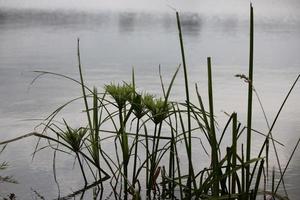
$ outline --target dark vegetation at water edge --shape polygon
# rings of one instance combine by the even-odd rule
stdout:
[[[82,71],[79,39],[77,48],[80,80],[53,72],[37,71],[39,77],[45,75],[59,76],[74,82],[80,86],[83,95],[73,99],[59,107],[40,124],[43,128],[42,132],[33,132],[11,140],[0,143],[5,144],[27,137],[34,136],[38,137],[35,153],[44,148],[40,146],[40,140],[46,140],[54,153],[54,167],[56,153],[65,153],[74,156],[81,170],[83,181],[83,189],[58,199],[70,199],[76,196],[83,198],[86,190],[93,189],[94,199],[197,199],[227,199],[252,200],[257,199],[259,195],[265,198],[288,199],[284,183],[284,175],[298,145],[300,140],[298,140],[285,168],[281,168],[280,160],[277,155],[277,145],[283,145],[272,136],[272,131],[281,111],[300,76],[299,74],[289,90],[274,119],[271,123],[264,117],[270,130],[266,133],[258,132],[252,125],[252,103],[255,96],[258,100],[265,116],[264,108],[254,87],[253,66],[254,21],[252,5],[250,15],[249,75],[237,74],[236,77],[240,78],[248,84],[248,94],[247,125],[239,122],[237,113],[228,114],[228,122],[218,136],[217,125],[214,116],[214,109],[212,59],[207,57],[208,85],[208,105],[205,105],[197,85],[190,86],[185,59],[183,38],[179,14],[176,13],[182,59],[182,64],[176,68],[169,84],[166,86],[160,73],[162,97],[156,97],[145,92],[138,91],[133,70],[131,82],[105,84],[103,92],[98,92],[97,87],[89,88],[86,83]],[[83,101],[86,125],[81,127],[73,127],[69,124],[67,118],[57,122],[57,115],[66,107],[75,101]],[[170,101],[170,94],[177,75],[180,69],[184,71],[185,102]],[[195,162],[195,157],[200,156],[192,152],[194,141],[199,139],[200,135],[207,139],[208,147],[202,146],[204,152],[210,156],[209,162],[207,166]],[[275,177],[275,173],[269,173],[269,148],[273,148],[280,173],[280,177]],[[251,142],[254,134],[260,134],[264,141],[258,154],[254,158],[252,151],[253,146]],[[224,144],[228,147],[223,148],[224,137],[232,138],[231,144]],[[192,89],[196,94],[197,102],[191,102],[190,98]],[[283,187],[285,194],[278,193],[279,186]],[[111,144],[109,150],[104,147],[107,143]],[[178,149],[183,146],[184,150]]]

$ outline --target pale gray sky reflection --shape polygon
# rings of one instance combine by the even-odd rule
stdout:
[[[128,0],[91,0],[87,1],[83,0],[0,0],[0,8],[20,8],[22,9],[27,8],[50,9],[74,9],[95,11],[102,10],[109,10],[116,11],[114,10],[131,11],[147,11],[170,12],[173,10],[169,7],[173,7],[182,12],[195,12],[207,15],[217,15],[226,14],[242,16],[248,16],[249,0],[190,0],[186,1],[182,0]],[[252,0],[257,16],[261,15],[267,17],[273,18],[274,17],[298,19],[300,14],[299,15],[300,1],[298,0]]]

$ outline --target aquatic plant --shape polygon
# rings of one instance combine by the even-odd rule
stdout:
[[[184,78],[185,102],[170,101],[169,97],[176,77],[181,67],[177,67],[167,88],[165,86],[160,70],[159,70],[163,96],[157,97],[146,92],[139,92],[135,83],[134,71],[132,71],[132,83],[111,83],[104,86],[104,91],[99,93],[95,86],[92,90],[86,85],[81,64],[79,41],[77,51],[79,75],[80,80],[56,73],[46,72],[40,72],[39,76],[47,74],[63,77],[76,83],[81,87],[82,95],[62,105],[47,117],[42,124],[44,128],[41,133],[34,132],[8,141],[0,142],[0,144],[6,144],[32,135],[49,141],[51,147],[55,146],[54,151],[65,152],[66,148],[74,154],[79,163],[85,183],[84,189],[78,190],[67,197],[73,197],[79,194],[83,195],[85,190],[98,186],[96,194],[100,193],[99,198],[103,199],[103,190],[109,190],[108,198],[114,195],[115,199],[141,199],[145,194],[147,199],[227,199],[252,200],[257,199],[257,194],[270,195],[275,198],[280,198],[278,191],[279,186],[284,184],[284,174],[299,144],[300,138],[297,142],[285,168],[282,170],[276,150],[276,145],[283,145],[273,137],[272,130],[287,100],[300,76],[298,75],[281,105],[273,122],[269,123],[257,91],[254,87],[253,69],[254,33],[254,18],[252,4],[250,8],[249,75],[240,74],[236,75],[248,84],[247,118],[247,124],[243,125],[239,120],[239,115],[235,112],[228,114],[228,120],[223,130],[218,131],[214,113],[213,72],[212,58],[207,57],[208,105],[205,105],[197,85],[195,85],[196,103],[191,102],[190,98],[192,89],[189,84],[188,69],[185,59],[184,45],[179,13],[176,13]],[[63,119],[63,128],[58,122],[54,121],[60,111],[73,102],[79,100],[83,100],[86,119],[83,127],[73,128]],[[267,133],[256,131],[252,124],[253,105],[253,94],[257,97],[269,129]],[[275,173],[272,174],[272,186],[270,192],[267,185],[269,162],[268,163],[270,142],[273,146],[280,174],[276,185]],[[209,155],[209,164],[199,168],[202,164],[195,161],[200,155],[192,151],[192,143],[199,140],[205,154]],[[251,156],[253,146],[252,142],[253,134],[260,134],[265,140],[257,156]],[[231,143],[223,147],[223,139],[229,133],[231,138]],[[87,171],[92,174],[94,183],[88,185]],[[109,150],[103,146],[104,141],[110,143]],[[263,181],[265,183],[262,192],[258,189]],[[203,145],[201,138],[205,138],[208,146]],[[187,163],[181,161],[182,157],[187,158]],[[246,141],[241,138],[245,133]]]
[[[105,86],[106,93],[107,93],[112,96],[112,97],[115,101],[117,104],[117,106],[119,118],[120,127],[118,133],[117,133],[119,137],[118,138],[120,142],[122,152],[123,156],[123,163],[124,171],[123,169],[124,177],[124,199],[127,199],[128,191],[127,192],[128,186],[128,166],[130,157],[128,140],[128,136],[125,130],[126,124],[127,119],[131,112],[127,113],[126,112],[126,108],[125,110],[126,102],[130,100],[133,94],[133,89],[131,85],[129,85],[125,84],[121,86],[121,85],[110,84]]]

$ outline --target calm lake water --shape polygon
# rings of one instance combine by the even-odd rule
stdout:
[[[32,131],[36,125],[56,108],[68,100],[80,95],[80,88],[72,82],[52,76],[43,76],[31,85],[31,81],[38,75],[33,70],[42,70],[65,74],[78,79],[76,49],[76,40],[80,37],[82,62],[84,68],[85,78],[90,86],[96,85],[102,91],[104,83],[130,81],[132,67],[136,71],[136,80],[139,90],[161,95],[158,68],[160,64],[165,81],[169,81],[176,68],[181,62],[180,52],[175,14],[171,10],[165,13],[125,12],[97,12],[25,10],[0,9],[0,140],[10,139]],[[229,113],[236,111],[242,123],[246,121],[247,85],[233,75],[240,73],[247,74],[249,41],[248,36],[248,15],[241,18],[231,15],[210,16],[197,13],[182,13],[182,25],[191,89],[196,82],[204,98],[207,98],[206,57],[212,56],[214,80],[215,113],[221,130],[226,119],[225,111]],[[255,19],[254,83],[262,101],[269,120],[272,122],[288,90],[300,71],[300,19],[273,19],[261,17]],[[49,199],[57,197],[57,186],[53,178],[52,167],[53,153],[45,150],[38,153],[32,162],[31,157],[36,142],[36,138],[28,138],[9,145],[1,155],[0,160],[9,162],[10,167],[1,174],[12,175],[20,184],[1,184],[0,193],[5,194],[13,192],[21,199],[34,199],[35,191]],[[295,88],[273,131],[274,136],[287,146],[278,148],[281,164],[285,165],[294,146],[300,135],[300,83]],[[65,195],[79,188],[82,184],[81,176],[76,166],[73,170],[73,158],[58,155],[57,172],[61,193]],[[287,171],[285,182],[291,199],[296,199],[300,194],[300,153],[299,148]],[[75,125],[81,124],[82,104],[76,103],[65,110],[62,116]],[[254,128],[267,133],[267,127],[257,101],[254,101]],[[183,74],[181,70],[172,91],[172,98],[180,101],[184,100]],[[254,146],[258,147],[264,139],[254,134]],[[272,166],[277,162],[271,160]],[[194,95],[192,100],[196,102]],[[200,150],[195,147],[194,151]]]

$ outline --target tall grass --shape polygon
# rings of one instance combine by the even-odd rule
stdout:
[[[250,6],[250,36],[249,63],[249,71],[248,80],[249,78],[248,85],[248,102],[247,121],[247,136],[246,155],[246,161],[249,161],[251,157],[251,139],[252,119],[252,103],[253,83],[253,51],[254,45],[253,47],[254,39],[254,27],[253,10],[252,3]],[[246,168],[246,192],[249,193],[250,185],[250,168],[249,164]]]
[[[50,114],[41,125],[43,129],[42,133],[34,132],[0,143],[5,144],[27,137],[33,136],[47,140],[55,152],[60,152],[74,155],[81,170],[84,183],[83,188],[67,196],[72,197],[79,194],[84,195],[85,189],[96,188],[94,193],[98,195],[100,199],[113,197],[117,199],[140,199],[144,196],[149,199],[224,199],[255,200],[260,193],[261,182],[268,177],[268,173],[269,143],[270,140],[276,153],[276,144],[283,145],[274,138],[271,133],[280,113],[299,78],[298,76],[288,93],[267,133],[261,133],[253,128],[252,122],[253,108],[253,92],[258,98],[264,114],[264,110],[258,95],[254,88],[253,78],[254,28],[254,17],[252,5],[250,5],[250,34],[249,75],[236,75],[248,83],[247,123],[245,127],[238,119],[239,115],[235,112],[231,113],[223,130],[219,132],[216,127],[216,121],[214,113],[213,76],[212,58],[207,57],[208,106],[205,105],[197,85],[195,87],[196,103],[191,102],[190,98],[192,89],[189,85],[188,70],[185,57],[183,37],[179,13],[176,14],[184,78],[185,102],[170,101],[170,96],[173,85],[180,69],[180,66],[175,70],[171,80],[166,88],[160,71],[160,76],[162,91],[162,96],[158,97],[148,93],[139,91],[135,81],[135,75],[133,70],[131,82],[111,83],[104,86],[101,91],[95,87],[91,89],[86,84],[81,60],[79,39],[77,43],[77,52],[79,76],[79,80],[56,73],[39,71],[37,78],[46,74],[63,77],[77,84],[81,91],[82,95],[67,102]],[[71,127],[63,118],[61,123],[57,122],[57,114],[70,104],[79,100],[83,101],[85,120],[82,127]],[[270,194],[278,199],[280,195],[276,192],[283,181],[287,166],[282,172],[277,154],[276,154],[277,163],[281,173],[276,185],[275,173],[272,177],[272,188],[270,192],[265,184],[263,194]],[[197,168],[203,164],[194,161],[199,158],[199,154],[193,151],[192,144],[200,140],[204,154],[209,154],[209,164],[201,169]],[[252,157],[252,151],[253,145],[251,141],[252,135],[258,133],[265,139],[258,156]],[[232,138],[231,144],[225,143],[227,148],[223,149],[224,139],[228,134]],[[287,164],[289,164],[299,144],[298,140]],[[182,155],[187,159],[187,163],[182,162]],[[203,145],[202,141],[204,137],[208,146]],[[242,139],[245,133],[246,141]],[[264,151],[266,156],[262,156]]]

